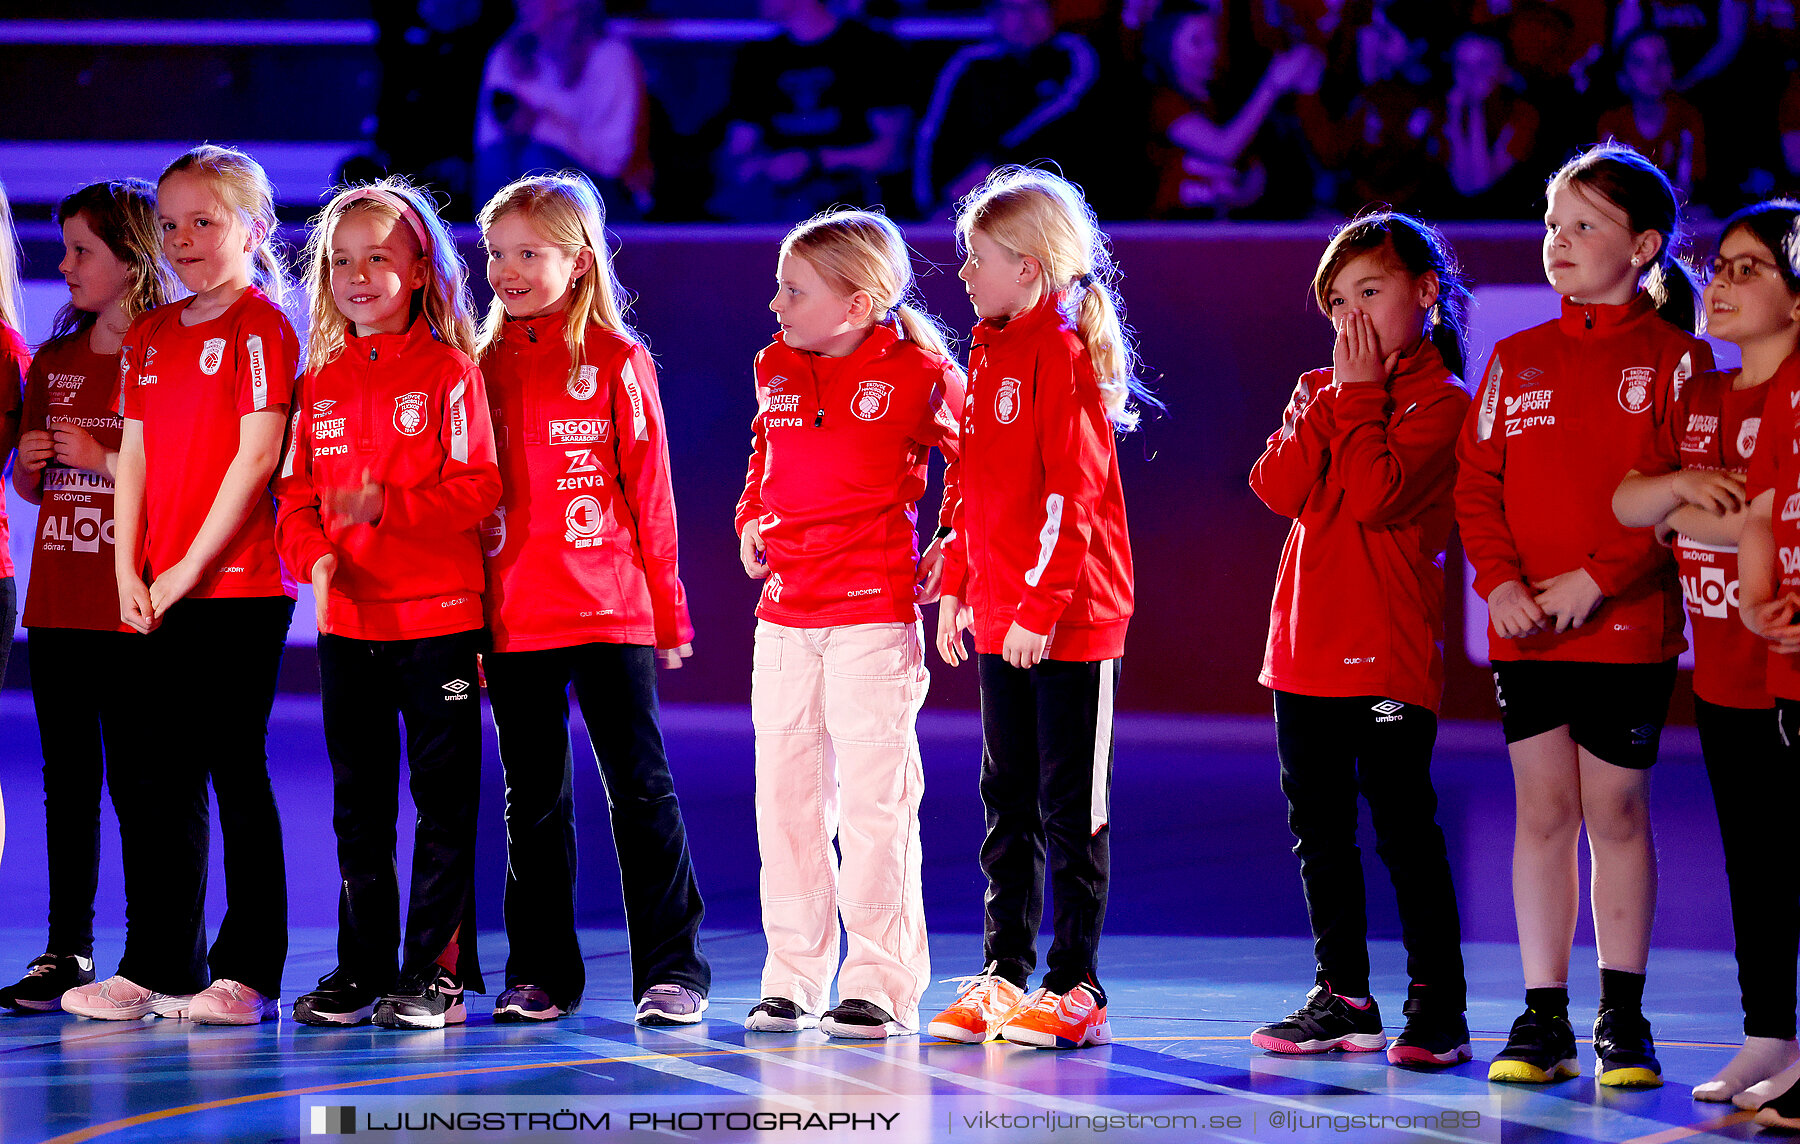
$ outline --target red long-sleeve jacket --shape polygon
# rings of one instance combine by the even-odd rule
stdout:
[[[509,322],[483,359],[505,490],[500,505],[482,526],[489,577],[488,617],[496,652],[533,651],[597,642],[675,648],[692,640],[694,631],[679,570],[677,523],[663,410],[653,363],[645,346],[590,323],[583,345],[582,368],[576,374],[564,333],[564,314]]]
[[[293,577],[305,583],[319,558],[334,553],[340,560],[330,588],[323,631],[364,640],[411,639],[450,634],[482,628],[483,568],[478,526],[499,499],[500,480],[482,375],[467,355],[438,341],[421,318],[405,333],[348,338],[342,352],[322,369],[304,374],[297,385],[288,448],[275,482],[279,505],[276,543]],[[384,507],[374,523],[345,525],[321,515],[321,498],[328,490],[359,488],[367,476],[384,487]]]
[[[758,409],[745,487],[736,511],[737,529],[758,520],[769,574],[757,610],[758,617],[786,626],[810,628],[854,624],[916,621],[917,501],[925,490],[929,449],[938,448],[946,458],[943,524],[955,501],[959,477],[959,422],[963,411],[964,379],[954,362],[928,352],[885,326],[876,328],[856,351],[837,359],[791,349],[780,336],[755,358]]]
[[[1647,295],[1622,305],[1580,305],[1564,299],[1560,318],[1504,339],[1495,348],[1461,438],[1456,503],[1462,542],[1475,571],[1474,589],[1484,598],[1508,580],[1534,583],[1577,569],[1586,570],[1607,597],[1582,627],[1508,641],[1490,630],[1490,659],[1639,663],[1664,661],[1685,649],[1682,608],[1673,562],[1650,528],[1625,528],[1613,516],[1610,500],[1621,479],[1651,448],[1675,412],[1675,399],[1685,379],[1714,366],[1709,346],[1660,318]]]
[[[1306,373],[1300,383],[1312,396],[1295,423],[1275,433],[1249,476],[1252,489],[1272,510],[1295,520],[1283,548],[1260,683],[1275,690],[1325,697],[1379,696],[1436,710],[1442,697],[1443,559],[1454,515],[1456,441],[1470,403],[1468,395],[1429,340],[1398,361],[1389,384],[1334,385],[1331,368]]]
[[[1031,633],[1050,635],[1046,656],[1062,661],[1096,661],[1121,656],[1133,604],[1132,562],[1115,439],[1087,349],[1061,312],[1062,295],[1049,295],[1031,310],[1003,324],[983,320],[974,328],[969,395],[964,406],[962,491],[946,553],[943,592],[973,606],[975,647],[979,653],[998,654],[1014,620]]]

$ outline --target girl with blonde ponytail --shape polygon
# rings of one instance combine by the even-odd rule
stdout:
[[[935,321],[907,302],[912,282],[911,258],[898,228],[879,213],[840,209],[794,227],[782,244],[772,309],[781,330],[755,360],[758,405],[746,485],[736,513],[746,574],[764,581],[755,640],[751,709],[756,733],[756,804],[766,956],[760,1000],[745,1022],[751,1031],[796,1031],[814,1024],[833,1037],[874,1039],[918,1031],[918,1005],[930,972],[922,903],[919,810],[923,779],[915,722],[929,685],[918,604],[935,594],[935,571],[919,578],[916,515],[932,447],[947,458],[946,490],[955,489],[964,380]],[[839,918],[851,941],[842,967],[837,966]],[[841,869],[825,823],[840,823]],[[835,975],[841,1003],[827,1010]],[[949,491],[939,521],[948,526]]]
[[[999,169],[961,205],[956,227],[966,257],[960,272],[979,320],[974,330],[961,496],[946,554],[937,638],[940,655],[952,666],[967,657],[960,632],[973,624],[981,687],[984,751],[980,789],[989,824],[981,859],[987,879],[983,968],[929,1027],[932,1035],[975,1043],[995,1035],[1030,1046],[1071,1048],[1110,1041],[1105,992],[1096,979],[1096,955],[1109,878],[1109,801],[1113,702],[1133,599],[1131,558],[1114,432],[1135,426],[1144,392],[1135,380],[1135,354],[1111,285],[1115,271],[1090,209],[1076,186],[1045,170]],[[1049,849],[1055,929],[1041,989],[1025,996],[1043,903],[1045,848]]]

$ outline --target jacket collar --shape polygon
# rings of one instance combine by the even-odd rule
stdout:
[[[388,334],[378,334],[362,337],[346,333],[346,352],[359,359],[367,360],[372,350],[384,359],[415,352],[423,345],[427,345],[437,340],[428,321],[422,315],[415,319],[404,333]]]
[[[873,328],[862,344],[843,358],[833,359],[833,367],[855,369],[887,353],[899,340],[899,334],[892,325],[880,324]],[[786,353],[804,359],[810,365],[814,365],[820,356],[809,351],[801,351],[787,345],[784,334],[777,332],[773,343],[781,346]]]
[[[971,340],[977,345],[1002,345],[1013,340],[1027,338],[1053,324],[1060,329],[1064,321],[1062,310],[1066,292],[1055,292],[1044,296],[1029,310],[1003,322],[992,319],[983,319],[976,324]]]
[[[1564,334],[1606,336],[1655,314],[1656,307],[1647,292],[1640,290],[1629,303],[1621,304],[1580,304],[1563,297],[1558,323],[1560,329]]]
[[[509,317],[503,320],[499,341],[510,349],[520,352],[531,347],[558,346],[563,344],[566,312],[559,312],[531,318],[516,319]]]
[[[1397,392],[1401,388],[1425,382],[1438,382],[1450,373],[1437,346],[1427,337],[1420,340],[1417,346],[1396,361],[1390,387]]]

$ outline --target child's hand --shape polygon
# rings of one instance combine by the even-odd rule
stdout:
[[[201,576],[200,569],[185,558],[160,574],[150,586],[148,592],[152,615],[159,622],[175,604],[186,597],[197,584]]]
[[[1385,385],[1399,356],[1397,352],[1388,355],[1385,360],[1380,356],[1379,344],[1372,317],[1360,310],[1353,310],[1339,320],[1337,337],[1333,351],[1333,381],[1340,385],[1370,384]]]
[[[1547,621],[1547,616],[1526,584],[1517,580],[1504,583],[1490,593],[1487,600],[1491,620],[1497,634],[1506,639],[1516,639],[1534,635],[1543,630]]]
[[[373,524],[379,521],[385,509],[385,489],[379,482],[373,481],[370,470],[365,470],[360,487],[327,489],[324,493],[321,506],[334,525],[340,527],[361,524]]]
[[[1800,653],[1800,626],[1794,622],[1800,610],[1800,595],[1790,592],[1781,597],[1763,604],[1747,606],[1741,610],[1741,619],[1750,631],[1769,642],[1773,651],[1788,655]]]
[[[314,598],[316,627],[320,633],[326,632],[327,604],[330,585],[338,566],[338,558],[333,554],[327,554],[316,561],[311,572],[311,581]]]
[[[29,474],[34,476],[46,466],[55,457],[55,448],[54,439],[48,430],[29,430],[20,435],[17,445],[18,464]]]
[[[139,633],[148,634],[160,624],[160,617],[156,615],[152,606],[148,588],[139,577],[131,576],[120,580],[118,584],[121,620]]]
[[[99,474],[106,473],[106,450],[85,430],[70,420],[59,420],[49,423],[55,451],[55,460],[64,466]]]
[[[948,666],[954,667],[970,657],[962,633],[972,622],[973,614],[972,607],[963,605],[956,596],[940,596],[938,603],[937,647],[941,658]]]
[[[678,647],[670,649],[657,649],[656,656],[661,666],[667,669],[678,669],[683,666],[682,660],[691,656],[693,652],[691,643],[684,643]]]
[[[740,536],[740,560],[748,576],[755,580],[765,578],[770,574],[762,541],[760,524],[758,520],[752,519],[746,523]]]
[[[1673,474],[1671,487],[1682,502],[1721,516],[1740,511],[1747,503],[1745,483],[1738,476],[1724,472],[1694,469],[1684,469]]]
[[[1560,633],[1582,626],[1596,611],[1604,599],[1604,594],[1586,570],[1579,568],[1532,584],[1537,591],[1536,602],[1548,618],[1555,618],[1554,632]]]
[[[1008,664],[1021,669],[1028,669],[1042,661],[1050,636],[1030,632],[1015,621],[1009,629],[1004,640],[1002,654]]]
[[[944,559],[941,539],[934,538],[921,555],[916,566],[915,603],[922,605],[937,600],[942,581]]]

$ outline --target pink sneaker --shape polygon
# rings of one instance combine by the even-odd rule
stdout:
[[[279,1017],[279,999],[266,997],[253,988],[231,979],[220,979],[193,997],[188,1010],[189,1019],[196,1023],[223,1025],[251,1025]]]
[[[137,1020],[147,1015],[174,1018],[186,1018],[192,997],[171,995],[153,992],[121,976],[116,975],[105,980],[70,989],[62,995],[61,1004],[64,1011],[83,1017],[106,1020]]]

